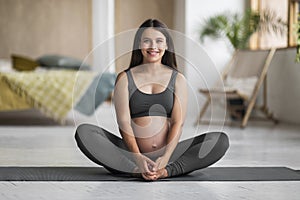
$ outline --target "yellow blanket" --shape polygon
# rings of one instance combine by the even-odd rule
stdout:
[[[28,108],[33,107],[39,110],[46,115],[61,123],[65,123],[65,117],[71,109],[77,102],[91,82],[95,74],[91,72],[83,71],[61,70],[48,70],[50,71],[31,72],[0,73],[0,96],[0,108],[8,108],[10,109],[14,107],[17,109]],[[7,85],[11,91],[3,90]],[[2,105],[6,103],[10,103],[10,105]]]
[[[20,110],[29,109],[33,107],[27,103],[25,96],[20,96],[10,89],[6,82],[2,79],[3,76],[0,72],[0,111],[9,111]]]

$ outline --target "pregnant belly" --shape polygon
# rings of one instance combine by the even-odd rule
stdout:
[[[167,142],[167,136],[169,128],[169,122],[167,118],[159,116],[148,116],[144,117],[134,118],[132,121],[132,126],[136,139],[138,145],[141,152],[142,153],[152,158],[161,156],[164,153]]]

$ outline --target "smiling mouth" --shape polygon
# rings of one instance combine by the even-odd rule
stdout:
[[[157,50],[147,50],[147,53],[151,56],[155,56],[159,54],[161,52]]]

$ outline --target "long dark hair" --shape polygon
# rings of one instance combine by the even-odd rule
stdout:
[[[166,37],[166,41],[168,49],[166,49],[164,54],[162,58],[162,64],[166,65],[176,70],[177,70],[177,64],[175,55],[174,44],[172,39],[171,36],[168,31],[168,27],[163,23],[156,19],[148,19],[140,25],[135,35],[132,53],[129,68],[131,68],[142,64],[143,60],[143,56],[141,51],[140,49],[141,37],[145,29],[150,27],[160,32]]]

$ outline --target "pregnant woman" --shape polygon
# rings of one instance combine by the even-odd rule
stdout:
[[[126,70],[118,74],[113,95],[117,121],[121,138],[100,127],[89,124],[82,124],[78,126],[75,136],[78,147],[87,157],[96,163],[103,166],[113,174],[126,174],[152,181],[168,177],[180,176],[211,165],[223,157],[229,146],[229,141],[227,135],[221,132],[213,132],[202,134],[186,140],[180,141],[183,126],[185,121],[187,104],[187,86],[185,77],[177,69],[174,47],[173,41],[165,24],[155,19],[148,19],[140,26],[135,35],[130,65]]]

